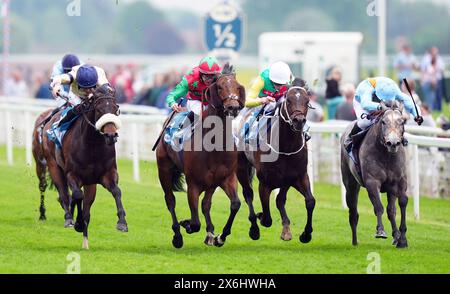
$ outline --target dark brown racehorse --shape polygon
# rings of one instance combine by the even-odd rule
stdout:
[[[271,191],[279,187],[281,192],[277,195],[276,203],[281,215],[283,228],[280,239],[291,240],[292,236],[290,228],[290,222],[285,209],[286,197],[288,191],[291,186],[298,190],[305,198],[307,213],[307,221],[304,231],[300,236],[300,242],[307,243],[312,239],[312,218],[315,205],[315,200],[311,192],[309,178],[307,172],[308,154],[303,131],[309,104],[310,93],[303,80],[296,78],[287,93],[285,99],[278,103],[279,110],[278,125],[272,133],[278,132],[279,142],[277,148],[272,145],[270,150],[278,156],[272,160],[264,160],[263,155],[267,153],[263,148],[253,151],[239,152],[238,177],[239,181],[242,186],[245,199],[249,207],[249,219],[251,223],[249,234],[253,240],[259,240],[260,234],[257,217],[263,226],[268,227],[272,225],[269,203]],[[254,173],[253,168],[255,168],[259,183],[259,192],[263,212],[256,215],[253,206],[253,199],[252,178]]]
[[[36,168],[41,194],[40,219],[45,219],[44,193],[46,189],[46,171],[50,173],[51,180],[57,188],[61,205],[65,211],[65,225],[69,227],[72,223],[73,207],[77,206],[78,212],[75,224],[75,230],[83,233],[83,248],[88,249],[88,227],[90,219],[90,209],[95,199],[96,193],[96,185],[100,184],[111,192],[116,202],[118,219],[117,229],[124,232],[128,231],[124,210],[121,199],[121,191],[118,185],[118,177],[116,161],[115,144],[117,140],[117,130],[120,126],[119,113],[119,107],[112,92],[103,87],[97,90],[89,99],[83,102],[82,115],[74,123],[64,136],[60,159],[58,161],[55,155],[55,144],[47,138],[46,132],[54,122],[58,120],[60,115],[56,115],[42,127],[40,122],[46,113],[42,114],[36,123],[33,135],[33,152],[36,163]],[[72,192],[72,200],[69,194],[69,187]],[[72,211],[69,209],[72,201]]]
[[[209,103],[207,110],[203,112],[201,123],[197,124],[193,133],[193,138],[184,142],[183,151],[176,151],[162,140],[157,147],[156,153],[160,183],[164,191],[167,207],[172,217],[172,228],[174,232],[172,243],[174,247],[179,248],[183,247],[183,240],[180,230],[180,225],[184,227],[189,234],[199,231],[201,226],[198,213],[198,205],[200,193],[205,193],[202,203],[202,211],[205,216],[207,236],[204,243],[208,245],[222,246],[230,233],[235,216],[240,207],[240,201],[238,197],[236,172],[237,166],[237,153],[235,149],[231,129],[231,120],[226,117],[235,117],[245,103],[245,90],[237,81],[231,67],[226,65],[222,73],[212,85],[205,91],[205,98]],[[220,235],[214,236],[214,227],[210,218],[211,198],[217,187],[221,187],[230,199],[231,205],[229,218]],[[175,212],[175,196],[173,191],[182,191],[182,173],[186,177],[188,200],[191,213],[190,219],[179,222]],[[206,139],[215,133],[217,136],[213,139],[218,146],[212,150],[208,150]],[[215,117],[215,122],[223,125],[226,129],[212,129],[206,122]],[[195,149],[196,137],[205,142],[205,146],[201,145],[201,150]]]

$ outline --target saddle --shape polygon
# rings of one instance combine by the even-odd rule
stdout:
[[[199,120],[195,117],[196,115],[192,112],[181,112],[176,115],[167,127],[165,131],[164,138],[165,143],[173,147],[174,148],[178,148],[182,146],[183,142],[187,140],[191,137],[193,129],[196,123],[192,123]]]

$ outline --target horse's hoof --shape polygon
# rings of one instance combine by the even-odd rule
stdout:
[[[225,241],[226,240],[222,240],[221,235],[217,235],[219,236],[214,237],[214,246],[218,247],[222,247],[224,245]]]
[[[44,215],[40,215],[39,220],[41,221],[45,221],[46,220],[46,216]]]
[[[79,233],[83,232],[84,228],[83,224],[78,222],[76,222],[74,226],[75,231],[79,232]]]
[[[214,244],[214,239],[215,237],[213,233],[209,232],[208,232],[206,237],[204,241],[204,243],[208,246],[213,246]]]
[[[74,225],[73,219],[66,219],[64,225],[65,228],[72,228]]]
[[[396,248],[403,249],[403,248],[407,248],[408,246],[407,240],[405,239],[406,240],[402,240],[400,239],[396,245]]]
[[[249,235],[252,240],[259,240],[260,236],[260,231],[258,226],[256,225],[257,226],[252,226],[249,231]]]
[[[183,247],[183,239],[181,233],[179,236],[175,235],[173,238],[172,243],[175,248],[179,249]]]
[[[312,234],[311,233],[307,233],[304,232],[300,235],[299,239],[301,243],[305,243],[305,244],[310,242],[312,238]]]
[[[375,238],[380,239],[380,238],[383,239],[387,239],[387,236],[385,231],[383,230],[378,230],[375,236]]]
[[[356,247],[357,245],[358,247],[358,242],[356,241],[351,243],[353,244],[352,245]]]
[[[271,227],[272,223],[272,219],[266,219],[263,214],[262,212],[257,214],[257,217],[260,221],[261,225],[268,228],[269,227]]]
[[[126,223],[117,223],[117,226],[116,227],[118,231],[123,232],[128,232],[128,227]]]
[[[281,234],[280,238],[285,241],[289,241],[292,240],[292,233],[290,231],[284,232],[284,229],[283,232]]]

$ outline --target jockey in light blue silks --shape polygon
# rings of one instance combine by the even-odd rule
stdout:
[[[354,126],[345,143],[345,147],[349,153],[350,152],[352,139],[351,141],[352,136],[366,129],[374,123],[372,118],[367,115],[379,109],[379,102],[396,100],[403,103],[407,111],[414,116],[414,119],[420,126],[423,122],[423,118],[417,112],[411,97],[402,92],[394,81],[385,77],[377,77],[375,78],[369,78],[363,81],[358,85],[353,102],[354,109],[357,117],[357,122]],[[407,141],[405,138],[402,143],[405,147],[407,145]]]

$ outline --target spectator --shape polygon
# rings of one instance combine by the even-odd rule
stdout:
[[[328,119],[335,119],[336,109],[339,104],[344,101],[344,99],[341,94],[339,90],[339,84],[342,78],[342,74],[341,70],[337,67],[333,67],[330,72],[327,78],[326,82],[327,86],[326,91],[326,95],[325,95],[328,111]]]
[[[324,121],[324,112],[322,107],[317,101],[317,94],[311,91],[310,100],[310,104],[312,108],[308,110],[307,117],[306,117],[308,121],[315,122],[320,122]]]
[[[404,44],[401,49],[401,50],[396,56],[394,60],[394,67],[397,71],[397,76],[399,81],[400,87],[404,78],[408,79],[412,78],[413,71],[419,69],[417,59],[412,52],[412,47],[408,44]]]
[[[337,120],[341,120],[352,121],[357,119],[356,116],[355,111],[353,107],[353,101],[355,94],[355,87],[353,84],[349,83],[347,84],[346,84],[342,87],[342,91],[345,98],[345,101],[338,105],[336,113],[336,118]]]
[[[439,51],[437,47],[432,47],[423,58],[421,66],[422,76],[421,80],[425,98],[426,103],[429,105],[431,110],[441,111],[442,107],[443,87],[443,77],[445,66],[443,59],[439,55]]]
[[[40,99],[53,99],[52,92],[51,94],[50,87],[50,80],[44,78],[44,75],[43,75],[39,75],[36,79],[36,83],[38,86],[38,87],[35,94],[35,98]],[[49,76],[47,75],[45,75],[45,76]]]
[[[28,86],[27,85],[23,78],[21,71],[17,69],[12,72],[11,77],[6,81],[5,86],[5,96],[9,97],[9,99],[26,98],[30,98]]]

